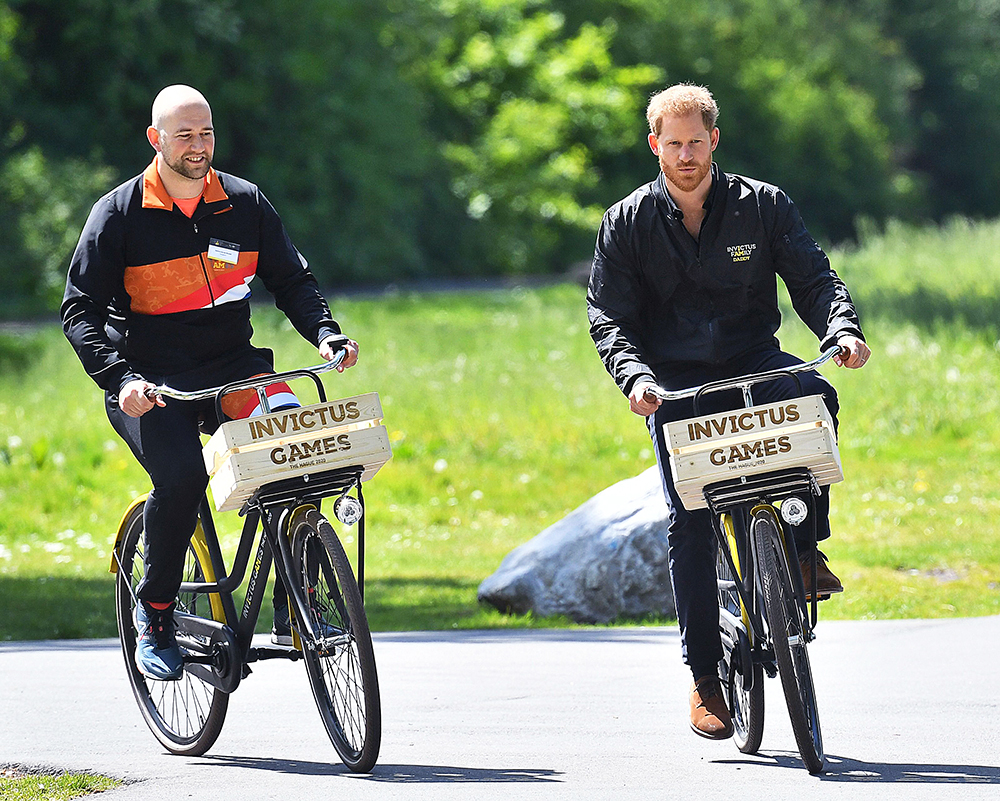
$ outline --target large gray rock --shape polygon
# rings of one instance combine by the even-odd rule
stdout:
[[[497,571],[480,584],[478,598],[503,612],[523,614],[530,610],[541,616],[561,614],[581,623],[600,623],[622,618],[639,618],[651,613],[673,617],[675,611],[668,571],[666,526],[667,510],[657,466],[633,478],[619,482],[593,497],[561,520],[506,556]]]

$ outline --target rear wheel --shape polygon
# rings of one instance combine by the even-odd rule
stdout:
[[[311,510],[295,518],[291,525],[293,565],[297,580],[310,606],[311,625],[318,638],[312,643],[302,636],[302,650],[310,683],[319,712],[332,743],[346,765],[354,772],[369,772],[376,762],[380,746],[381,728],[380,698],[372,641],[360,593],[350,563],[332,526],[317,510]]]
[[[760,665],[746,664],[745,652],[738,641],[734,641],[731,633],[723,629],[722,636],[724,654],[721,671],[734,728],[734,739],[740,751],[747,754],[756,754],[762,741],[764,722],[764,701],[763,672]],[[735,590],[724,588],[723,584],[733,581],[732,572],[720,545],[717,562],[717,576],[720,582],[719,593],[720,608],[726,610],[747,627],[747,619],[742,613],[739,595]],[[741,560],[734,558],[734,564],[742,564]]]
[[[786,554],[776,523],[768,512],[760,512],[753,519],[753,534],[759,560],[769,628],[794,735],[800,753],[809,772],[815,774],[824,769],[824,753],[816,697],[807,650],[807,645],[802,618],[802,606],[796,600],[792,591],[792,579]]]
[[[119,567],[116,585],[116,605],[118,629],[129,682],[143,717],[154,735],[168,751],[179,755],[195,756],[205,753],[215,742],[222,728],[227,710],[229,696],[185,670],[178,681],[160,681],[145,677],[138,669],[135,660],[137,634],[134,621],[135,591],[144,574],[143,503],[134,508],[125,524],[125,533],[118,551]],[[203,594],[183,593],[177,597],[176,610],[204,617],[212,618],[208,596]],[[203,581],[205,573],[193,548],[189,547],[184,570],[184,581]]]

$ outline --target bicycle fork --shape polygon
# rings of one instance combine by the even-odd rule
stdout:
[[[277,573],[285,585],[289,598],[291,617],[295,625],[292,626],[293,642],[297,650],[302,650],[303,646],[299,632],[305,635],[308,647],[323,639],[314,626],[314,615],[310,613],[313,607],[299,581],[288,581],[294,577],[291,567],[294,563],[291,547],[291,538],[297,519],[308,511],[318,509],[314,504],[301,504],[293,508],[289,506],[283,508],[276,524],[270,512],[262,516],[265,538],[271,545]]]

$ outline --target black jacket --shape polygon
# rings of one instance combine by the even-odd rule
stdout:
[[[598,235],[587,297],[591,336],[608,371],[626,396],[638,378],[659,379],[693,364],[722,364],[761,347],[779,347],[775,334],[780,326],[776,276],[781,275],[797,313],[827,348],[843,333],[863,338],[858,317],[847,288],[832,269],[825,254],[809,234],[794,204],[780,188],[740,176],[724,174],[713,162],[713,181],[698,242],[685,229],[680,211],[668,193],[663,173],[606,211]]]
[[[251,348],[249,282],[257,275],[302,336],[317,345],[328,335],[341,333],[311,272],[290,241],[276,212],[255,185],[229,174],[210,171],[202,199],[190,219],[175,206],[158,177],[155,160],[144,173],[121,185],[94,204],[70,264],[61,312],[64,330],[89,375],[105,390],[115,394],[125,382],[144,374],[167,376],[186,373]],[[227,251],[220,259],[211,242],[224,243]]]

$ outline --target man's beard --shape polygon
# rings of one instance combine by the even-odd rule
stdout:
[[[205,177],[211,167],[211,160],[206,154],[203,161],[196,165],[191,164],[182,158],[172,160],[165,157],[164,161],[171,170],[188,179],[195,180],[200,179]]]
[[[661,156],[660,161],[661,169],[668,180],[682,191],[690,192],[698,187],[711,170],[711,158],[701,163],[693,162],[687,166],[696,168],[693,173],[683,173],[673,164],[668,165]]]

